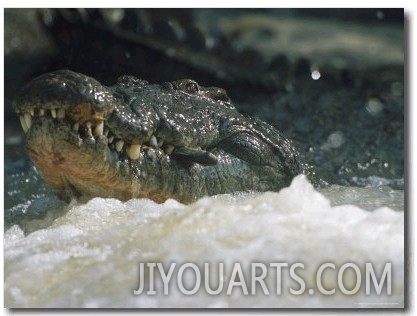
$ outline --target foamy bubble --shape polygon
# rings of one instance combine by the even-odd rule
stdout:
[[[367,211],[354,205],[337,205],[331,195],[343,192],[343,187],[323,191],[328,197],[313,188],[304,176],[297,176],[291,185],[278,193],[244,194],[238,198],[232,195],[204,198],[190,205],[184,205],[173,200],[161,204],[145,199],[135,199],[125,202],[112,199],[93,199],[84,204],[76,204],[45,229],[39,229],[25,236],[17,225],[5,232],[5,306],[10,307],[248,307],[364,307],[359,305],[386,307],[386,303],[396,304],[401,307],[404,301],[404,213],[376,203],[376,209]],[[227,289],[233,264],[239,263],[250,287],[249,278],[251,263],[263,263],[270,271],[265,281],[272,295],[265,295],[258,289],[257,295],[242,295],[240,290],[233,291],[232,295],[211,296],[202,289],[194,295],[185,296],[175,284],[171,285],[169,295],[163,295],[163,283],[155,282],[156,295],[133,295],[133,291],[138,288],[139,263],[160,262],[166,268],[172,263],[182,264],[190,262],[202,269],[206,261],[215,272],[218,263],[224,263],[225,273],[220,279]],[[318,267],[325,262],[333,262],[339,270],[344,263],[355,263],[363,274],[366,262],[372,262],[377,270],[388,262],[392,262],[392,295],[366,296],[363,289],[351,297],[338,291],[334,296],[319,295],[313,286],[314,293],[310,295]],[[303,263],[306,267],[297,270],[307,285],[305,294],[296,296],[288,292],[288,285],[298,286],[288,280],[289,266],[284,274],[287,278],[283,285],[284,292],[277,297],[274,286],[276,277],[269,265],[274,262]],[[323,276],[323,285],[328,289],[336,286],[337,272],[328,268]],[[357,188],[357,198],[368,196],[370,188]],[[191,285],[193,278],[186,276],[183,285]],[[219,282],[214,273],[212,279]]]

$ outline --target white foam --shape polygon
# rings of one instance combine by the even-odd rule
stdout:
[[[186,206],[173,200],[160,204],[144,199],[135,199],[124,203],[117,200],[96,198],[85,204],[77,204],[45,229],[40,229],[26,236],[18,226],[11,227],[5,234],[5,306],[10,307],[330,307],[403,307],[404,300],[404,212],[380,206],[380,200],[375,204],[379,209],[368,211],[353,205],[332,206],[329,199],[313,188],[303,176],[298,176],[291,185],[278,193],[204,198],[191,205]],[[273,286],[276,275],[268,274],[267,284],[272,290],[270,295],[242,295],[239,289],[228,295],[209,296],[203,289],[188,297],[179,291],[178,286],[172,286],[168,296],[162,294],[162,284],[156,284],[157,296],[133,295],[133,290],[138,288],[139,262],[160,262],[164,264],[194,262],[201,268],[206,261],[216,270],[219,262],[225,262],[225,270],[238,261],[247,274],[251,262],[260,262],[269,266],[270,262],[304,263],[306,268],[299,272],[308,286],[315,284],[316,269],[325,262],[333,262],[339,269],[344,263],[353,262],[363,271],[366,262],[371,262],[376,270],[388,262],[392,263],[392,295],[366,295],[362,288],[356,295],[348,296],[340,292],[330,296],[305,294],[296,296],[286,291],[277,297]],[[323,274],[323,285],[327,288],[335,287],[335,273]],[[227,286],[231,276],[226,273],[223,280]],[[298,288],[297,284],[288,280],[287,285]],[[331,197],[333,191],[329,189],[324,193]],[[339,187],[336,191],[339,196],[343,189]],[[370,188],[363,192],[368,198]]]

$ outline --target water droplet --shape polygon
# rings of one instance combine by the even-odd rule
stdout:
[[[319,71],[318,70],[314,70],[313,72],[312,70],[311,76],[313,80],[317,80],[320,79],[321,75]]]
[[[337,148],[341,146],[344,142],[345,141],[343,133],[339,131],[338,131],[329,135],[328,139],[328,143],[329,147],[333,148]]]
[[[365,108],[370,114],[375,115],[379,114],[379,112],[381,112],[383,108],[383,105],[379,99],[375,98],[370,98],[367,103]]]

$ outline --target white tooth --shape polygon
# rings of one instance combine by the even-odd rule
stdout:
[[[32,118],[30,114],[29,113],[25,113],[24,115],[24,119],[26,123],[27,128],[29,129],[31,126],[32,122]]]
[[[51,109],[51,114],[53,118],[56,118],[57,117],[57,113],[55,109]]]
[[[87,133],[88,137],[93,138],[92,132],[91,129],[92,124],[89,120],[88,122],[86,122],[87,129]]]
[[[103,135],[104,123],[102,120],[101,122],[96,125],[95,130],[95,136],[99,136]]]
[[[171,155],[173,151],[175,148],[174,146],[169,144],[170,145],[166,145],[165,148],[165,153],[169,155]]]
[[[22,127],[25,133],[28,131],[28,127],[27,127],[25,119],[23,115],[22,115],[20,116],[19,116]]]
[[[44,109],[40,109],[39,112],[39,116],[44,116],[45,112],[45,110]]]
[[[30,114],[33,118],[34,114],[34,109],[30,109],[29,112],[30,110]]]
[[[103,134],[107,137],[109,133],[109,130],[107,129],[105,129]]]
[[[149,148],[146,153],[147,153],[147,156],[153,161],[155,161],[156,157],[156,154],[154,149],[150,148]]]
[[[112,143],[114,139],[114,136],[112,136],[108,138],[108,143]]]
[[[123,148],[124,142],[125,141],[121,140],[117,142],[116,143],[115,145],[116,151],[120,152]]]
[[[163,145],[164,141],[163,139],[160,139],[157,145],[159,146],[157,147],[161,147]]]
[[[137,160],[139,158],[140,154],[140,150],[141,146],[139,145],[131,145],[126,148],[126,152],[130,159],[135,160]]]
[[[64,119],[65,117],[65,110],[63,109],[58,109],[57,114],[57,118],[60,119]]]
[[[75,123],[72,128],[75,132],[78,132],[79,128],[79,123]]]
[[[94,144],[96,143],[96,139],[95,141],[94,137],[91,136],[91,137],[86,138],[85,141],[87,144]]]
[[[155,148],[159,147],[158,146],[156,137],[153,135],[152,134],[150,141],[150,145]]]

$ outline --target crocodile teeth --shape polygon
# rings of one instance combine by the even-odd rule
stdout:
[[[29,112],[30,110],[30,114],[33,118],[34,114],[34,109],[30,109]]]
[[[104,124],[102,120],[101,122],[96,125],[94,132],[95,136],[102,136],[103,134]]]
[[[30,114],[29,113],[25,113],[24,115],[24,119],[26,124],[27,129],[30,129],[32,122],[32,118]]]
[[[23,115],[22,115],[20,116],[19,116],[22,127],[25,133],[28,131],[28,127],[27,127],[25,119]]]
[[[140,145],[131,145],[126,148],[126,152],[130,159],[135,160],[137,160],[138,159],[140,155],[140,151],[141,147]]]
[[[109,131],[108,129],[105,129],[103,135],[104,133],[104,136],[108,137]]]
[[[93,138],[92,132],[91,130],[92,124],[91,122],[87,122],[86,124],[87,128],[87,133],[88,137]]]
[[[165,153],[169,155],[171,155],[173,151],[173,150],[176,148],[172,145],[169,144],[165,146]]]
[[[110,136],[108,139],[108,143],[111,144],[113,142],[114,138],[114,136]]]
[[[115,147],[116,151],[120,152],[123,148],[124,142],[125,141],[121,140],[117,142],[116,141]]]
[[[95,144],[96,142],[95,138],[93,137],[88,137],[90,138],[86,138],[85,141],[86,144]]]
[[[153,135],[152,134],[150,141],[150,145],[155,148],[159,147],[158,146],[156,137]]]
[[[51,109],[51,114],[53,118],[56,118],[57,117],[57,113],[55,109]]]
[[[65,117],[65,110],[63,109],[58,109],[57,114],[57,118],[60,119],[64,119]]]
[[[155,161],[156,157],[156,154],[154,149],[150,148],[146,151],[147,156],[153,161]]]
[[[164,140],[162,139],[160,139],[157,145],[159,146],[157,147],[162,147],[163,143],[164,145]]]
[[[79,128],[79,123],[75,123],[72,128],[74,130],[72,131],[78,132]]]
[[[40,109],[39,112],[39,116],[44,116],[45,112],[45,110],[44,109]]]

